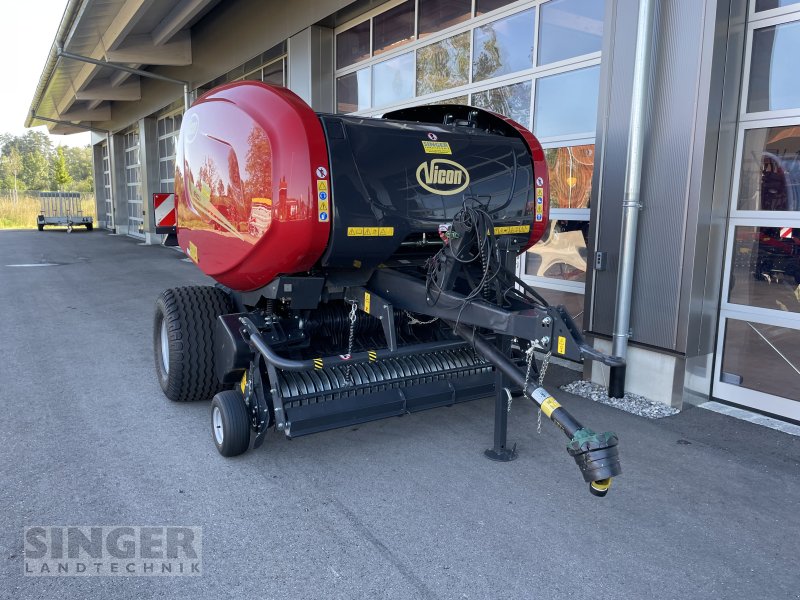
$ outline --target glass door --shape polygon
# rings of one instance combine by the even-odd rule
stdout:
[[[750,6],[740,119],[737,141],[737,163],[733,182],[720,319],[713,395],[718,398],[788,418],[800,420],[800,79],[797,75],[796,59],[800,54],[800,3],[783,0],[754,0]]]

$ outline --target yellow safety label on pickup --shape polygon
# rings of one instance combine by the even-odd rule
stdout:
[[[193,242],[190,241],[188,248],[188,253],[189,255],[195,263],[198,263],[198,250],[196,246]]]
[[[542,412],[549,418],[555,410],[561,407],[561,406],[551,395],[542,402],[541,407]]]
[[[322,358],[315,358],[314,357],[313,362],[315,369],[322,369],[323,367],[323,362]]]
[[[247,377],[247,372],[245,371],[241,380],[241,381],[240,385],[241,389],[243,395],[245,393]]]
[[[377,359],[377,352],[373,350],[369,350],[368,353],[369,361],[374,363]]]
[[[448,142],[430,141],[422,141],[422,143],[425,153],[430,154],[442,154],[451,155],[452,153],[451,149]]]
[[[519,226],[502,226],[494,228],[494,235],[515,234],[521,234],[530,232],[530,225],[521,225]]]
[[[371,295],[369,292],[365,292],[364,295],[364,312],[368,313],[370,312],[371,300]]]
[[[558,336],[557,341],[557,353],[560,354],[564,355],[566,351],[566,338],[563,336]]]
[[[394,227],[348,227],[347,232],[348,237],[392,237],[394,234]]]

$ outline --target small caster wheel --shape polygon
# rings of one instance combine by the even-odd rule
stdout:
[[[216,394],[211,402],[212,414],[212,437],[219,453],[227,458],[243,454],[249,447],[250,435],[250,425],[248,413],[243,396],[239,390],[226,390]]]

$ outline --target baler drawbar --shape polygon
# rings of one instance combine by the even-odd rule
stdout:
[[[155,367],[163,390],[172,401],[212,399],[212,434],[219,453],[229,457],[260,446],[271,429],[292,437],[495,395],[494,446],[485,454],[496,461],[516,458],[505,437],[512,393],[527,398],[570,439],[567,447],[594,495],[604,496],[620,470],[617,435],[586,429],[542,387],[541,378],[552,355],[571,361],[596,360],[615,367],[625,362],[592,349],[563,307],[549,305],[541,295],[515,274],[516,258],[545,234],[548,222],[549,185],[543,149],[529,130],[502,116],[469,106],[441,105],[401,109],[378,119],[315,113],[289,90],[244,81],[209,91],[185,114],[177,149],[175,197],[176,222],[159,225],[168,245],[179,245],[217,285],[169,289],[157,299],[154,326]]]

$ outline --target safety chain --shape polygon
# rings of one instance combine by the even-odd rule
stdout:
[[[548,351],[543,360],[539,375],[538,382],[538,387],[542,387],[543,385],[545,375],[549,365],[550,360],[552,356],[552,352]],[[541,421],[542,411],[540,406],[538,410],[537,417],[537,434],[541,434]]]
[[[529,399],[533,400],[528,393],[528,389],[534,358],[534,345],[532,341],[526,352],[527,358],[527,368],[523,390],[524,395]],[[552,356],[552,352],[548,351],[543,360],[538,379],[538,387],[542,387],[545,375],[549,365],[550,360]],[[540,405],[537,414],[537,434],[541,434],[541,419],[542,411]]]
[[[438,317],[435,317],[429,320],[425,321],[420,320],[414,316],[409,311],[405,310],[403,311],[409,319],[409,325],[424,325],[431,324],[438,320]]]
[[[357,318],[357,311],[358,307],[357,302],[352,302],[351,306],[351,310],[349,314],[349,320],[350,324],[349,329],[349,337],[347,353],[348,357],[351,357],[353,350],[355,326]],[[345,378],[347,385],[353,385],[353,380],[351,374],[351,365],[349,362],[346,367]]]

